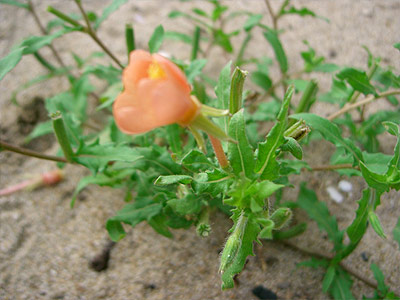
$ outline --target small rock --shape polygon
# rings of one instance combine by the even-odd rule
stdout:
[[[334,187],[330,186],[326,189],[331,199],[337,203],[342,203],[344,198],[343,197],[341,193]]]
[[[361,257],[364,262],[368,262],[369,258],[369,254],[366,252],[362,252],[361,255]]]
[[[349,181],[343,180],[339,182],[338,186],[341,191],[346,192],[351,192],[352,190],[352,185]]]
[[[257,285],[252,291],[253,294],[260,299],[264,299],[275,300],[277,299],[277,295],[273,292],[270,290],[266,288],[261,285]]]

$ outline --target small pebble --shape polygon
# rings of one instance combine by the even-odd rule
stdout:
[[[273,292],[270,290],[266,288],[261,285],[257,285],[252,291],[253,294],[260,299],[264,299],[275,300],[277,299],[277,295]]]
[[[368,262],[369,258],[369,257],[368,253],[364,252],[362,252],[361,255],[361,257],[364,262]]]
[[[341,191],[346,192],[351,192],[352,190],[352,185],[349,181],[343,180],[341,181],[340,181],[338,186]]]
[[[342,203],[344,198],[343,197],[340,193],[335,187],[329,186],[328,188],[327,186],[327,191],[332,200],[336,202],[337,203]]]

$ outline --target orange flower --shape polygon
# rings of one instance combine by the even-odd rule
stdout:
[[[157,127],[175,123],[185,126],[189,125],[196,117],[200,111],[200,104],[190,96],[191,89],[183,72],[174,64],[169,60],[157,54],[151,54],[143,50],[136,50],[130,53],[129,65],[124,69],[122,79],[123,77],[124,90],[116,99],[113,106],[113,112],[116,123],[121,131],[130,134],[140,134],[151,130]]]

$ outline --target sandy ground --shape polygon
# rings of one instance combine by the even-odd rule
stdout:
[[[0,198],[0,299],[252,299],[259,299],[251,292],[258,284],[272,291],[281,299],[327,299],[320,289],[324,271],[301,268],[296,268],[296,264],[310,257],[280,243],[266,242],[263,248],[257,248],[258,256],[250,258],[246,268],[239,277],[240,284],[234,289],[221,293],[218,269],[218,256],[231,223],[225,216],[218,214],[212,220],[213,232],[209,238],[202,239],[197,236],[194,229],[174,232],[175,239],[168,239],[156,234],[148,225],[140,224],[112,249],[108,269],[99,273],[88,267],[91,261],[100,254],[108,243],[108,237],[104,225],[107,219],[124,205],[122,191],[91,186],[82,193],[75,208],[69,209],[69,202],[77,182],[89,172],[78,166],[66,166],[66,180],[55,187]],[[317,52],[327,57],[330,62],[364,68],[367,56],[361,45],[366,45],[372,52],[381,56],[384,63],[400,68],[400,53],[391,46],[400,40],[400,1],[303,0],[295,1],[296,7],[305,5],[331,20],[330,24],[318,19],[293,17],[282,20],[281,26],[287,30],[282,37],[292,71],[299,70],[303,64],[298,52],[307,49],[302,40],[307,39]],[[2,139],[22,145],[24,137],[36,123],[47,118],[36,97],[46,98],[66,88],[68,83],[61,79],[55,79],[35,86],[20,94],[18,98],[21,108],[10,104],[11,91],[45,71],[32,57],[25,57],[15,69],[0,82],[0,134]],[[123,32],[125,23],[135,23],[137,46],[144,49],[152,31],[159,23],[169,30],[193,31],[190,23],[182,19],[170,20],[166,17],[172,9],[189,10],[193,5],[208,10],[210,5],[202,1],[192,2],[140,0],[130,2],[105,21],[98,34],[122,61],[126,58]],[[377,212],[389,238],[382,240],[370,228],[356,251],[345,260],[346,264],[368,278],[373,278],[369,265],[375,261],[386,275],[387,283],[400,294],[400,251],[391,234],[400,213],[399,193],[392,192],[385,195]],[[344,203],[338,204],[331,200],[326,190],[327,186],[336,186],[343,178],[333,173],[316,172],[302,176],[338,218],[340,228],[346,227],[351,221],[364,184],[361,180],[351,179],[353,191],[345,195]],[[28,12],[0,4],[0,57],[6,55],[12,46],[30,34],[40,34]],[[0,152],[0,188],[22,181],[26,176],[55,168],[53,163],[6,152]],[[90,39],[79,33],[73,33],[56,41],[55,45],[65,61],[71,62],[71,50],[85,56],[99,48]],[[310,223],[306,233],[293,241],[300,246],[329,253],[330,244],[314,223]],[[322,141],[306,149],[305,160],[318,164],[327,164],[334,147]],[[70,1],[35,1],[41,19],[48,20],[52,17],[44,10],[49,4],[68,12],[78,12]],[[265,13],[265,22],[270,22],[263,1],[253,0],[232,1],[226,1],[238,10],[243,8]],[[219,49],[212,49],[206,71],[215,76],[230,58],[222,56]],[[247,53],[248,56],[273,55],[270,48],[260,34],[252,42]],[[53,138],[46,137],[29,144],[30,148],[52,154],[58,149]],[[189,47],[168,40],[161,49],[174,54],[179,58],[188,59]],[[354,278],[353,293],[360,299],[362,294],[372,296],[372,289]],[[108,1],[88,1],[83,1],[88,10],[101,11]],[[384,153],[391,153],[395,141],[385,135],[382,145]],[[314,111],[324,116],[333,109],[320,104]],[[330,80],[320,76],[321,90],[329,89]],[[297,189],[285,193],[285,200],[296,199]],[[296,212],[296,219],[305,220],[304,213]],[[243,37],[239,36],[234,40],[239,43]],[[371,107],[371,111],[379,109],[378,105]],[[262,270],[263,261],[267,270]]]

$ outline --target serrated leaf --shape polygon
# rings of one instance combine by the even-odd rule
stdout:
[[[81,178],[75,189],[74,193],[73,193],[70,205],[73,207],[76,200],[77,195],[86,187],[91,184],[95,184],[101,186],[115,186],[121,184],[122,181],[127,177],[131,175],[135,171],[133,170],[124,170],[122,171],[117,173],[113,173],[112,176],[108,176],[104,174],[100,173],[99,173],[95,175],[91,175]]]
[[[282,72],[286,73],[288,69],[288,63],[287,58],[281,43],[278,36],[277,32],[271,29],[267,29],[263,34],[272,47],[274,51],[277,60],[282,71]]]
[[[248,141],[246,134],[245,127],[245,123],[243,113],[243,108],[232,117],[232,118],[229,124],[229,128],[228,133],[230,137],[237,141],[237,143],[228,143],[228,150],[229,160],[235,174],[238,175],[243,172],[247,178],[253,178],[254,174],[254,164],[255,166],[253,151]]]
[[[200,212],[201,211],[202,203],[200,199],[194,195],[190,194],[185,197],[180,199],[172,199],[167,201],[167,205],[169,205],[177,214],[185,216],[185,215],[196,214]]]
[[[0,80],[2,80],[6,74],[14,68],[18,63],[21,59],[25,48],[17,48],[11,52],[6,56],[0,60]]]
[[[386,238],[386,236],[381,225],[380,221],[378,217],[375,213],[374,211],[370,210],[368,214],[368,219],[371,225],[377,234],[382,238]]]
[[[193,179],[191,176],[185,175],[168,175],[166,176],[160,176],[155,180],[154,184],[157,185],[162,186],[179,183],[183,184],[187,184],[191,183]]]
[[[348,152],[352,154],[355,160],[360,162],[364,161],[362,153],[360,149],[350,140],[342,137],[340,130],[337,126],[328,120],[317,115],[310,113],[301,113],[299,114],[291,115],[290,117],[298,120],[302,119],[313,129],[318,131],[322,134],[323,138],[329,141],[337,146],[341,146],[345,148]]]
[[[128,0],[114,0],[106,7],[105,7],[103,11],[101,16],[98,18],[97,19],[94,25],[94,28],[97,29],[103,21],[105,21],[109,16],[111,14],[117,10],[124,4],[128,2]]]
[[[371,195],[371,189],[364,189],[362,198],[358,202],[359,207],[356,211],[356,216],[353,221],[352,224],[348,227],[346,231],[349,238],[353,244],[358,243],[361,239],[366,231],[367,227],[368,215],[368,208]]]
[[[148,43],[148,45],[150,53],[157,53],[162,44],[164,37],[164,29],[162,25],[160,25],[156,27]]]
[[[91,145],[84,145],[78,150],[74,159],[77,163],[81,164],[87,167],[94,173],[105,168],[109,161],[117,161],[134,162],[144,157],[134,149],[126,146],[103,145],[95,144]]]
[[[257,160],[255,167],[256,172],[261,175],[261,179],[273,180],[277,178],[279,170],[278,165],[276,161],[276,150],[283,144],[284,140],[284,132],[286,128],[287,122],[287,118],[288,110],[291,98],[293,94],[294,90],[293,86],[290,86],[286,93],[279,113],[275,124],[268,134],[265,142],[259,144],[259,150]]]
[[[182,162],[183,166],[188,169],[194,172],[198,172],[198,171],[207,169],[211,168],[215,168],[215,167],[211,162],[204,154],[204,153],[198,150],[195,149],[191,151],[188,154],[183,157]]]
[[[144,201],[138,201],[137,199],[135,203],[124,205],[123,209],[119,210],[115,216],[107,220],[106,227],[110,235],[110,238],[116,241],[121,238],[125,236],[125,232],[120,223],[130,224],[133,228],[139,223],[146,220],[149,220],[160,213],[162,209],[162,204],[158,203],[153,203],[151,199],[147,199]]]
[[[306,188],[305,182],[300,185],[300,190],[297,202],[300,207],[306,211],[310,218],[317,222],[319,228],[327,232],[329,238],[334,244],[336,251],[340,250],[343,246],[342,242],[343,240],[343,231],[339,231],[338,225],[335,217],[331,215],[325,203],[318,201],[317,197],[314,191]]]
[[[257,237],[260,231],[260,227],[252,218],[248,218],[241,215],[236,217],[235,224],[232,229],[232,234],[228,239],[221,257],[221,266],[220,266],[222,281],[222,288],[223,290],[235,287],[234,286],[233,276],[241,272],[246,261],[247,256],[253,255],[253,244]]]
[[[375,89],[371,84],[367,75],[366,72],[358,70],[354,68],[345,68],[336,75],[337,77],[338,78],[342,80],[346,80],[354,89],[364,94],[365,95],[369,94],[373,94],[376,95],[376,93]]]

